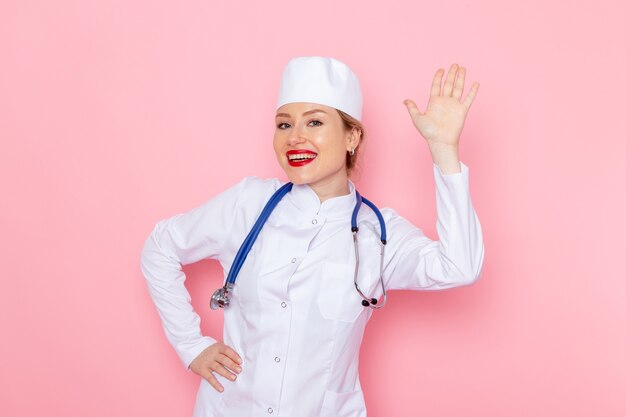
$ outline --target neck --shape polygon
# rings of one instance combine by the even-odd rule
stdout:
[[[309,185],[317,195],[321,203],[331,198],[350,194],[350,190],[347,175],[345,177],[322,183],[313,183]]]

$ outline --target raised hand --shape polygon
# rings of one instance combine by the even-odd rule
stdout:
[[[465,67],[459,67],[456,63],[451,65],[442,88],[442,79],[445,71],[442,67],[435,73],[431,88],[429,100],[426,111],[422,113],[414,102],[408,98],[404,101],[414,124],[418,131],[426,140],[431,148],[431,153],[435,149],[445,148],[450,149],[457,149],[465,118],[478,90],[479,82],[473,83],[464,100],[461,100],[464,86],[466,71]]]

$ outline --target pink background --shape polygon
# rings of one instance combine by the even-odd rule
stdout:
[[[388,305],[371,318],[361,352],[361,377],[370,416],[626,416],[626,233],[624,105],[625,90],[624,3],[616,1],[504,2],[497,0],[364,3],[360,1],[273,2],[145,1],[4,1],[0,2],[0,218],[2,222],[0,316],[0,416],[191,416],[199,377],[185,369],[166,340],[138,264],[143,243],[156,221],[193,208],[247,175],[284,177],[271,148],[274,108],[281,71],[289,58],[301,55],[329,55],[345,61],[360,76],[364,97],[364,121],[370,137],[356,178],[359,189],[380,206],[391,206],[436,239],[436,214],[432,163],[426,144],[412,124],[401,100],[411,97],[424,110],[433,72],[456,61],[468,68],[467,83],[482,83],[461,137],[461,160],[469,166],[472,198],[483,227],[486,252],[483,277],[474,286],[439,292],[391,292]],[[217,263],[205,261],[185,267],[189,287],[205,333],[221,338],[222,315],[207,308],[210,295],[222,278]]]

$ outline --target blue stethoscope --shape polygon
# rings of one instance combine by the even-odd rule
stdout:
[[[364,307],[381,308],[385,305],[387,300],[386,291],[383,280],[384,252],[386,242],[386,226],[382,215],[375,205],[355,191],[357,201],[352,214],[351,223],[356,260],[354,278],[355,287],[362,299],[361,303]],[[380,270],[380,282],[383,294],[383,300],[382,304],[378,305],[378,299],[368,297],[359,289],[358,280],[359,258],[357,235],[359,229],[357,225],[357,216],[362,202],[368,205],[374,212],[379,221],[381,233],[380,234],[381,247]],[[211,309],[226,308],[230,303],[228,293],[233,288],[237,276],[246,258],[263,226],[273,210],[281,199],[292,189],[294,183],[288,182],[279,188],[268,201],[252,228],[239,249],[235,257],[224,286],[216,290],[211,297],[210,305]]]

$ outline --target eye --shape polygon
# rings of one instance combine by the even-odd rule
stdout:
[[[322,124],[322,122],[318,120],[313,120],[309,123],[318,123],[313,125],[315,126],[321,126]]]
[[[283,129],[285,128],[281,126],[287,125],[285,126],[289,126],[289,124],[285,122],[281,123],[280,122],[277,126],[278,129]]]

